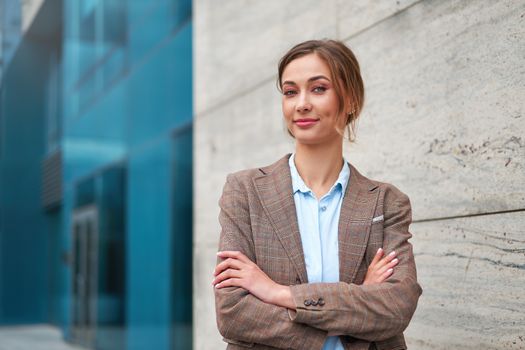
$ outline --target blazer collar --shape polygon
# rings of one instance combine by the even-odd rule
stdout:
[[[293,197],[292,183],[288,161],[290,153],[271,165],[260,169],[262,174],[253,180],[260,201],[279,239],[295,268],[301,283],[308,283],[303,249],[297,219],[295,204]],[[376,185],[358,172],[350,163],[350,179],[343,200],[339,222],[339,243],[340,281],[351,283],[355,277],[358,268],[366,250],[370,227],[377,198]]]

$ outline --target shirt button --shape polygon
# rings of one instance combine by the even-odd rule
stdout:
[[[321,306],[325,305],[325,302],[323,298],[319,298],[317,302],[319,306]]]
[[[320,209],[322,209],[320,210],[324,212],[326,210],[326,206],[322,206]]]
[[[314,300],[312,300],[311,303],[312,306],[317,306],[318,305],[318,301]]]
[[[305,307],[306,306],[310,306],[312,303],[312,301],[308,299],[307,298],[304,302]]]

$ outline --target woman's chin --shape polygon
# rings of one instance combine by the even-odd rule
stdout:
[[[325,138],[324,140],[319,138],[309,137],[296,137],[296,144],[299,144],[309,146],[320,146],[328,144],[329,143]]]
[[[300,133],[295,133],[294,137],[297,144],[310,145],[308,146],[333,144],[335,142],[341,142],[342,138],[339,134],[335,135],[322,135],[310,133],[304,133],[298,132]]]

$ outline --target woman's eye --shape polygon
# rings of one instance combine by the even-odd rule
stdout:
[[[296,91],[292,90],[287,90],[286,92],[285,90],[283,94],[286,96],[290,96],[296,94]]]
[[[320,93],[324,92],[328,89],[326,87],[322,86],[317,86],[319,87],[315,87],[313,90],[313,92]]]

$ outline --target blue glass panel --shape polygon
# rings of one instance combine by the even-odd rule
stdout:
[[[171,279],[172,275],[171,254],[171,238],[172,212],[170,208],[171,196],[171,139],[161,139],[140,152],[133,154],[129,160],[128,194],[129,194],[127,223],[128,237],[127,241],[128,287],[127,309],[128,339],[129,349],[169,349],[171,322]]]
[[[129,100],[129,116],[131,125],[130,132],[130,143],[133,148],[151,137],[155,137],[171,129],[189,122],[192,117],[192,98],[191,29],[191,25],[187,24],[166,44],[151,54],[146,63],[137,66],[129,78],[129,88],[128,93],[135,98]]]
[[[33,322],[51,322],[61,326],[67,339],[74,339],[74,309],[85,310],[94,303],[97,314],[93,347],[100,349],[190,349],[192,338],[192,259],[191,255],[192,165],[192,41],[191,0],[103,0],[47,1],[42,3],[33,23],[12,53],[12,60],[2,75],[0,132],[0,323]],[[62,203],[52,212],[43,210],[41,202],[41,164],[47,152],[57,149],[63,153],[62,184]],[[81,305],[74,302],[74,252],[95,246],[97,263],[90,271],[97,272],[97,297]],[[94,242],[82,243],[73,239],[72,225],[87,210],[98,215],[98,239]]]

